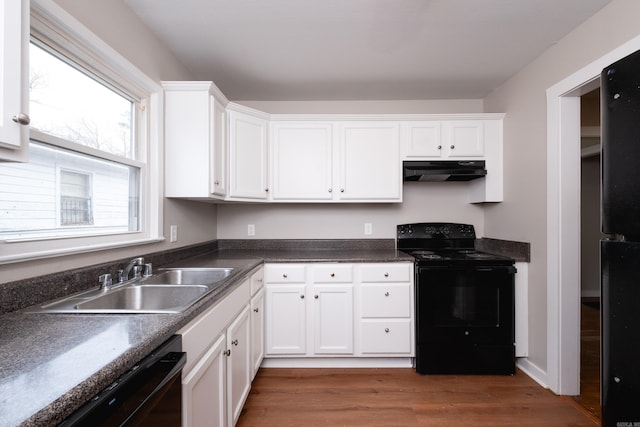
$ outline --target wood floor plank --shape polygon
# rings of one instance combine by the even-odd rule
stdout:
[[[514,376],[494,376],[420,375],[411,369],[276,369],[261,369],[253,383],[251,392],[237,424],[238,427],[260,426],[264,427],[297,426],[313,427],[326,426],[398,426],[429,426],[446,427],[475,426],[500,427],[504,426],[533,427],[593,427],[599,424],[574,402],[544,389],[519,370]]]

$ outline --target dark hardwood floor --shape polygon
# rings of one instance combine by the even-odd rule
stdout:
[[[598,299],[584,300],[581,306],[581,337],[580,384],[581,392],[580,396],[574,397],[574,400],[582,406],[600,421],[601,417],[600,394],[600,313]]]
[[[475,426],[498,427],[507,426],[530,427],[596,427],[600,423],[570,397],[558,396],[543,388],[519,370],[514,376],[498,376],[420,375],[410,369],[260,369],[237,425],[238,427],[261,426],[267,427],[298,426],[312,427],[327,426],[351,426],[384,427],[422,426],[445,427]]]

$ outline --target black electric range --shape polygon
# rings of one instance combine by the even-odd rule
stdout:
[[[416,333],[416,371],[423,374],[515,374],[514,288],[515,276],[514,259],[475,250],[476,231],[472,225],[440,222],[397,225],[397,248],[415,257]]]

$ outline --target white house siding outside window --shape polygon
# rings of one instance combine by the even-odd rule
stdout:
[[[29,104],[30,122],[29,160],[25,163],[0,162],[0,262],[43,257],[160,240],[159,177],[150,174],[159,173],[158,134],[151,126],[160,126],[161,110],[161,89],[103,44],[96,46],[108,54],[95,55],[96,49],[94,37],[87,32],[87,40],[77,38],[78,34],[58,35],[65,29],[55,25],[59,18],[49,20],[45,8],[32,15],[31,42],[29,52]],[[38,242],[45,243],[46,250],[36,249]]]

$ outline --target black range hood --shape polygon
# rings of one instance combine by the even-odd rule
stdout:
[[[486,176],[487,172],[485,166],[485,161],[403,161],[403,177],[404,181],[424,181],[428,182],[441,181],[468,181]]]

